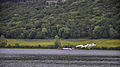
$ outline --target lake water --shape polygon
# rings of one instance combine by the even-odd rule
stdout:
[[[49,49],[0,49],[0,67],[120,67],[120,51],[104,50],[65,50]]]

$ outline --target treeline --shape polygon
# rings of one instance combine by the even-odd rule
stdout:
[[[120,18],[119,20],[120,14],[120,3],[119,5],[120,0],[64,0],[64,2],[59,0],[55,0],[57,1],[57,3],[53,2],[50,2],[50,4],[46,4],[48,3],[46,2],[50,0],[28,0],[30,1],[25,0],[17,2],[13,2],[12,0],[6,0],[5,2],[1,2],[0,5],[0,35],[4,35],[7,38],[11,38],[30,39],[38,39],[53,38],[57,35],[61,38],[120,38]]]
[[[7,1],[12,2],[22,2],[31,1],[33,0],[0,0],[0,2],[9,2]]]

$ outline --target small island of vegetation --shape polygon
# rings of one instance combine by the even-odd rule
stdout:
[[[95,50],[93,49],[98,50],[120,50],[120,40],[101,39],[95,40],[97,39],[84,39],[86,40],[82,39],[59,39],[58,35],[57,37],[56,35],[55,39],[6,39],[2,37],[4,36],[1,36],[2,41],[1,39],[0,42],[0,48],[31,48],[35,49],[33,48],[42,49],[53,49],[64,48],[68,48],[81,49],[85,49],[89,50],[91,49]],[[92,47],[80,48],[76,48],[76,46],[81,44],[86,45],[86,44],[90,44],[92,43],[96,43],[96,46]]]

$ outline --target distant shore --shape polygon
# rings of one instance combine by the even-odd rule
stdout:
[[[60,39],[62,40],[66,40],[73,41],[86,40],[120,40],[120,39],[95,39],[85,38],[82,38],[78,39]],[[23,40],[28,41],[32,41],[45,40],[55,40],[51,38],[52,39],[6,39],[9,40]]]
[[[80,49],[85,50],[83,49],[92,50],[120,50],[120,40],[118,39],[61,39],[61,47],[59,48],[71,48]],[[7,39],[7,44],[5,48],[30,48],[45,49],[58,49],[54,47],[54,44],[55,40],[53,39]],[[97,46],[95,47],[79,48],[74,47],[81,44],[83,45],[90,44],[92,43],[96,43]]]

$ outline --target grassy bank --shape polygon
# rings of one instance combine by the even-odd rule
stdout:
[[[75,47],[76,45],[83,44],[83,45],[87,44],[96,43],[97,45],[97,47],[91,48],[85,48],[88,49],[118,49],[116,50],[120,49],[120,40],[74,40],[76,41],[72,40],[61,40],[61,47]],[[11,39],[6,40],[8,41],[6,48],[7,47],[14,47],[29,48],[54,48],[54,44],[55,40],[21,40]]]

